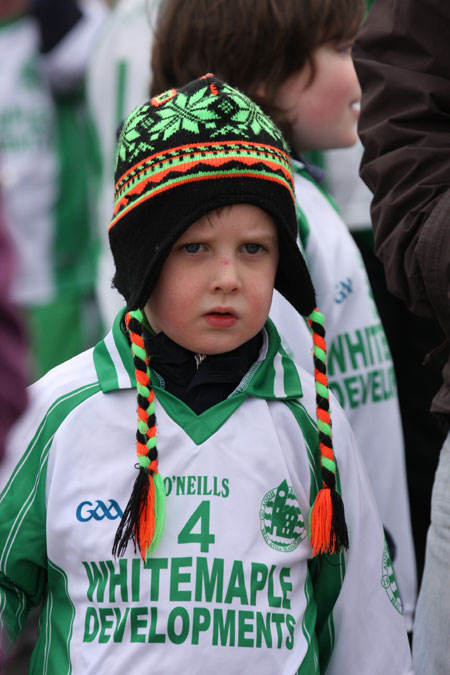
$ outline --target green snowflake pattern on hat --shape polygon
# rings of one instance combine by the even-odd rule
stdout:
[[[183,134],[183,143],[189,142],[187,136],[192,135],[192,142],[196,141],[206,129],[210,138],[237,136],[250,139],[265,133],[270,139],[283,147],[288,154],[288,149],[280,130],[261,110],[251,99],[230,86],[223,84],[219,95],[207,85],[189,92],[172,90],[161,94],[133,111],[127,120],[120,136],[116,164],[123,162],[131,166],[137,158],[153,151],[157,146],[160,151],[162,145],[178,134]]]

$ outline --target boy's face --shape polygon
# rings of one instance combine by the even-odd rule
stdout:
[[[277,93],[277,104],[284,111],[293,131],[293,142],[296,151],[321,150],[351,146],[357,141],[357,124],[361,91],[353,64],[350,45],[325,44],[318,48],[314,54],[315,73],[313,79],[310,83],[311,68],[309,64],[293,75],[282,84]]]
[[[231,351],[255,336],[263,326],[269,313],[278,261],[278,241],[276,224],[271,216],[256,206],[245,204],[237,204],[213,211],[192,224],[179,238],[168,255],[156,285],[144,310],[155,333],[163,332],[175,342],[194,352],[211,355]]]

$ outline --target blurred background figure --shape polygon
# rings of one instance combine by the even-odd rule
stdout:
[[[99,149],[99,168],[100,184],[97,196],[96,212],[100,244],[97,289],[98,300],[105,326],[111,325],[118,311],[123,305],[123,298],[111,285],[114,268],[107,235],[113,209],[113,173],[117,138],[119,126],[125,117],[138,105],[149,98],[151,41],[158,0],[118,0],[98,39],[90,61],[87,78],[87,92],[89,109]]]
[[[14,260],[12,244],[3,217],[1,199],[0,194],[0,464],[4,458],[7,436],[12,426],[26,407],[27,400],[26,389],[27,365],[27,354],[24,331],[17,309],[12,302],[10,293],[14,272]],[[4,660],[1,629],[0,630],[0,671]]]
[[[17,270],[11,296],[23,309],[30,347],[31,365],[30,379],[35,379],[57,364],[93,344],[100,334],[99,317],[95,302],[96,246],[97,235],[92,221],[91,140],[88,133],[87,117],[83,99],[83,88],[86,65],[93,41],[108,9],[102,0],[3,0],[0,4],[0,50],[2,65],[0,72],[0,154],[2,158],[0,180],[3,193],[5,218],[16,250]]]
[[[87,61],[99,29],[109,9],[101,0],[0,0],[0,186],[3,220],[0,235],[0,454],[8,427],[25,406],[24,384],[37,378],[54,366],[95,343],[101,334],[101,324],[95,298],[96,265],[98,238],[93,218],[92,144],[84,98],[84,81]],[[29,654],[35,640],[36,623],[32,618],[2,672],[6,675],[24,675],[28,670]],[[17,309],[21,311],[26,330],[29,358],[27,362]],[[12,279],[10,269],[12,254],[16,263]],[[13,253],[7,252],[8,242],[12,245]]]
[[[10,428],[26,406],[26,392],[27,354],[23,327],[17,309],[11,301],[11,286],[15,270],[12,244],[4,221],[0,194],[0,463],[3,458],[5,449],[5,441]]]

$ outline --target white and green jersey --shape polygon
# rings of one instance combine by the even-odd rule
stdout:
[[[37,24],[31,15],[0,24],[0,59],[4,66],[0,70],[0,184],[5,215],[16,248],[17,270],[13,290],[14,299],[23,306],[42,305],[53,301],[64,293],[84,293],[93,289],[95,278],[95,238],[90,230],[90,219],[88,186],[90,149],[84,109],[79,105],[82,68],[79,58],[87,53],[87,44],[105,14],[105,9],[91,0],[83,16],[71,32],[46,56],[40,55],[38,46],[39,34]],[[55,97],[55,86],[59,90],[66,88],[69,81],[72,86],[70,96]]]
[[[298,206],[300,244],[305,255],[317,296],[317,307],[324,314],[328,354],[328,374],[330,387],[347,415],[361,451],[384,526],[394,541],[396,552],[394,564],[404,607],[408,630],[412,629],[417,590],[414,549],[410,521],[402,429],[393,364],[385,335],[373,298],[362,258],[348,230],[328,196],[298,163],[294,163],[295,173],[295,189]],[[280,294],[275,293],[270,315],[280,332],[284,346],[295,361],[312,373],[313,368],[311,335],[305,321]]]
[[[338,483],[344,500],[350,545],[348,553],[312,559],[307,533],[308,512],[319,487],[314,381],[285,355],[272,322],[267,322],[260,356],[231,396],[199,415],[161,387],[155,385],[159,464],[166,491],[166,524],[156,555],[143,562],[130,543],[123,559],[113,559],[110,548],[135,478],[136,393],[131,351],[117,319],[111,333],[95,348],[54,369],[32,387],[30,407],[12,433],[6,461],[15,467],[0,496],[0,614],[4,629],[14,638],[21,629],[29,606],[43,600],[40,632],[30,671],[34,675],[111,675],[184,672],[188,675],[238,673],[326,675],[404,675],[412,672],[402,608],[373,495],[347,419],[333,399],[334,445],[339,468]]]
[[[362,142],[359,140],[354,146],[326,151],[323,156],[326,169],[326,183],[337,204],[343,219],[349,229],[354,232],[371,231],[370,205],[372,198],[371,192],[359,175],[359,167],[363,152]]]

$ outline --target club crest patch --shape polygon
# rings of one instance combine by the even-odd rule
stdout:
[[[381,583],[386,592],[391,603],[398,612],[403,616],[403,607],[399,592],[391,559],[388,548],[387,543],[385,542],[382,560],[382,574]]]
[[[307,535],[304,520],[297,499],[293,490],[284,480],[275,488],[266,493],[262,501],[259,515],[261,527],[261,534],[268,545],[275,550],[287,552],[293,551]]]

